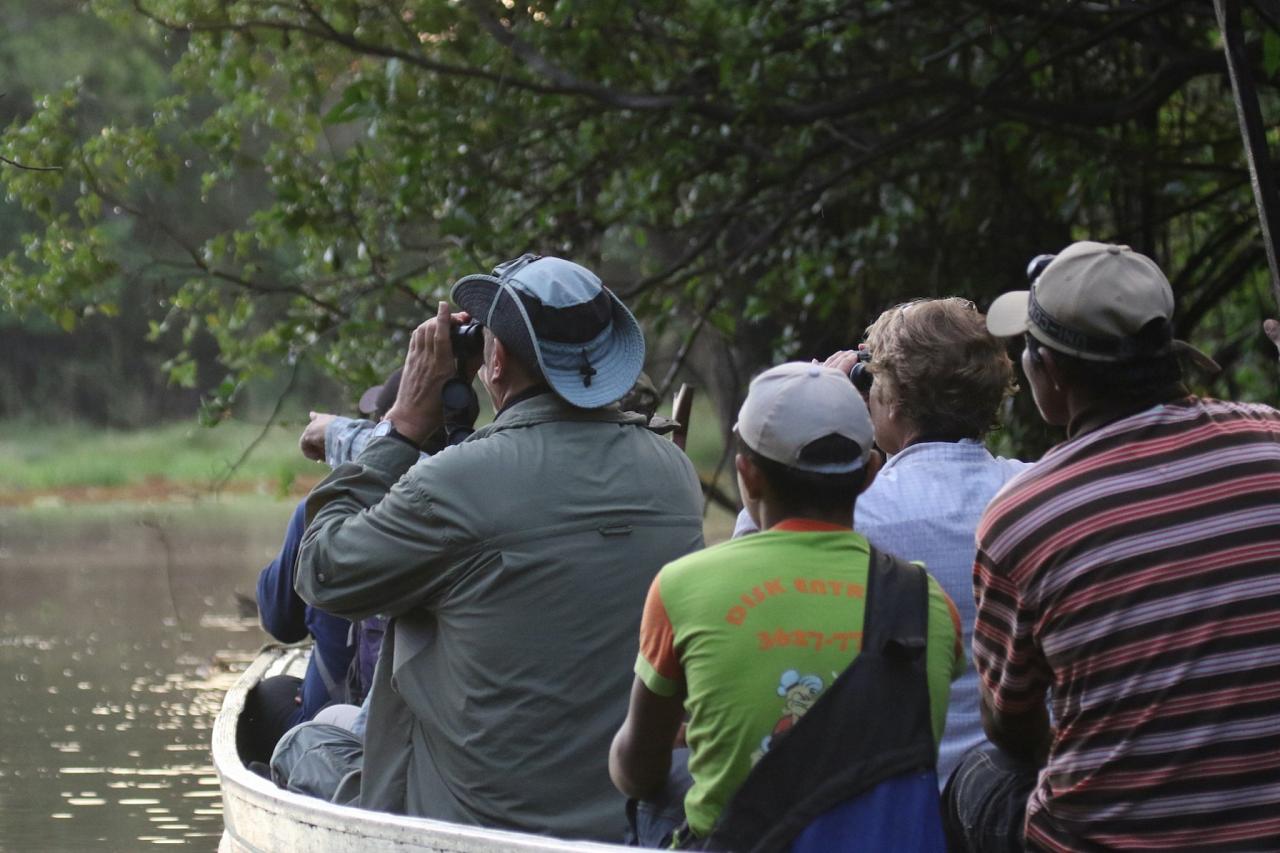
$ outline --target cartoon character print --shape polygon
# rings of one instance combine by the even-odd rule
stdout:
[[[761,739],[760,748],[751,754],[753,764],[771,748],[774,738],[790,730],[818,699],[825,686],[823,679],[815,674],[801,675],[797,670],[791,669],[782,673],[776,692],[784,700],[782,714],[770,734]]]

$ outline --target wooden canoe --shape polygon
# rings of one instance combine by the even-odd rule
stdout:
[[[213,728],[212,760],[220,780],[224,811],[224,831],[219,848],[220,853],[282,853],[286,851],[315,851],[385,853],[412,851],[441,851],[445,853],[488,853],[498,851],[623,851],[629,848],[607,844],[566,841],[542,836],[474,827],[421,818],[413,818],[335,805],[321,800],[285,791],[245,767],[238,754],[236,732],[247,693],[262,678],[284,673],[298,674],[305,661],[305,651],[294,648],[272,647],[262,651],[226,696]]]

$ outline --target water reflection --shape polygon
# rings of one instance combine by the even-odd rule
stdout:
[[[237,617],[232,591],[252,592],[258,569],[272,556],[292,506],[259,500],[252,505],[131,510],[53,511],[7,510],[0,512],[0,685],[0,821],[0,850],[67,850],[138,849],[150,844],[187,845],[188,849],[215,850],[222,827],[220,794],[208,751],[213,719],[224,693],[264,639],[255,622]]]

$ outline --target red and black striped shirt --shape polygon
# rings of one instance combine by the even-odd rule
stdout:
[[[1058,446],[996,496],[980,523],[974,579],[977,608],[973,659],[998,711],[1017,713],[1043,702],[1048,688],[1055,731],[1048,764],[1027,806],[1028,847],[1074,851],[1097,846],[1121,849],[1280,849],[1280,413],[1270,407],[1188,398],[1118,420]]]

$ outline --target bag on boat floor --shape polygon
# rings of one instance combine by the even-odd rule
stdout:
[[[364,745],[360,737],[342,727],[313,721],[304,723],[292,729],[282,737],[270,759],[270,774],[276,785],[289,791],[315,797],[342,805],[358,806],[360,778],[363,766]]]

